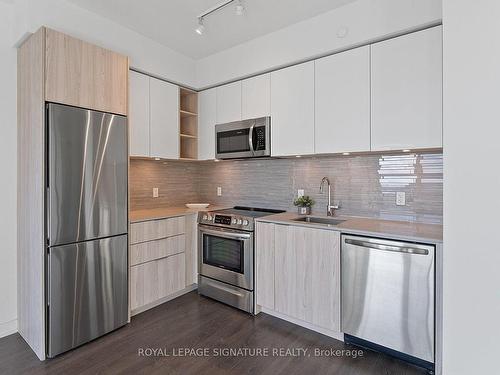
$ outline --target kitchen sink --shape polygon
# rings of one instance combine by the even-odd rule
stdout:
[[[314,217],[307,216],[303,217],[300,217],[292,220],[299,222],[316,223],[316,224],[331,225],[335,226],[345,221],[345,220],[330,218]]]

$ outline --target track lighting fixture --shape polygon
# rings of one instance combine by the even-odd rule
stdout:
[[[242,16],[245,12],[245,8],[242,0],[226,0],[221,3],[207,10],[198,16],[198,25],[195,30],[197,34],[201,35],[204,33],[205,27],[203,23],[204,18],[209,15],[229,5],[234,3],[236,4],[234,9],[236,16]]]
[[[205,28],[203,22],[203,17],[199,17],[198,20],[198,25],[196,29],[195,30],[197,34],[202,35],[204,31]]]

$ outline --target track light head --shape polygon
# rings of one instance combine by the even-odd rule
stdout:
[[[202,35],[204,32],[205,28],[203,23],[203,19],[201,16],[198,20],[198,25],[196,29],[195,30],[197,34]]]
[[[245,10],[244,6],[241,0],[237,0],[237,3],[235,7],[235,14],[238,16],[242,16],[244,14]]]

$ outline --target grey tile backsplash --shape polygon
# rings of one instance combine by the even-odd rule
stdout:
[[[196,162],[192,163],[172,161],[162,162],[135,160],[131,162],[131,197],[132,207],[143,208],[158,206],[177,206],[189,202],[207,202],[220,205],[244,205],[294,210],[293,202],[298,189],[302,189],[316,201],[312,214],[326,214],[327,194],[319,194],[319,185],[322,177],[327,176],[332,183],[333,202],[341,204],[337,214],[434,223],[442,223],[443,199],[443,158],[441,153],[393,154],[350,156],[329,156],[286,159],[256,159],[214,162]],[[406,192],[406,206],[396,206],[396,192]],[[160,185],[160,199],[150,199],[153,181]],[[216,195],[218,186],[222,187],[222,197]],[[161,176],[157,182],[150,174],[154,171],[156,176]]]

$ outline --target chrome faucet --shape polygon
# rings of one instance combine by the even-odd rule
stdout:
[[[327,177],[323,177],[321,181],[320,188],[320,193],[324,193],[324,187],[325,181],[328,185],[328,195],[327,212],[327,216],[334,216],[334,210],[338,209],[340,207],[337,205],[332,205],[331,202],[331,186],[330,181]]]

